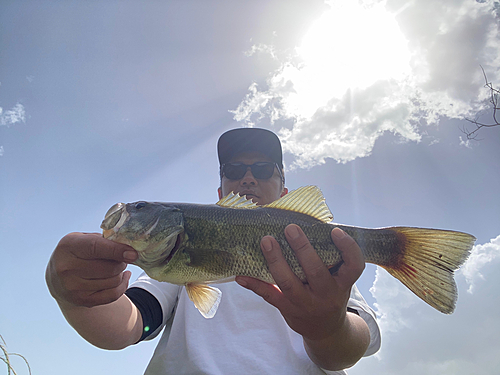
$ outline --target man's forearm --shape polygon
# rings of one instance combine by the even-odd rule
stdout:
[[[343,326],[334,335],[322,340],[315,341],[304,338],[304,345],[307,353],[313,362],[323,369],[335,371],[342,370],[352,366],[362,357],[369,345],[370,341],[370,334],[369,329],[366,323],[362,318],[355,314],[348,312]]]
[[[113,350],[122,349],[137,342],[140,338],[142,334],[142,318],[139,312],[133,303],[123,294],[119,299],[109,304],[96,306],[89,308],[60,303],[60,308],[69,324],[85,339],[92,344],[100,348]]]

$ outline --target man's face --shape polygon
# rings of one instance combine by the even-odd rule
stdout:
[[[252,199],[255,204],[262,205],[271,203],[287,193],[289,191],[282,186],[282,180],[276,167],[272,176],[270,179],[256,179],[249,168],[241,180],[231,180],[224,176],[222,177],[221,186],[218,190],[220,199],[231,192],[238,193],[243,196],[246,195],[248,199]],[[272,162],[268,157],[259,153],[251,152],[253,153],[240,153],[229,162],[237,162],[249,165],[258,162]]]

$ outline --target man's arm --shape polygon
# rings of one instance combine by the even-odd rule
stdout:
[[[363,319],[355,314],[347,312],[347,306],[352,286],[364,270],[364,260],[360,249],[353,239],[337,227],[332,232],[332,239],[342,253],[343,263],[336,274],[332,276],[298,225],[291,224],[284,230],[287,240],[294,251],[306,275],[308,283],[304,284],[297,278],[284,259],[280,246],[273,237],[267,236],[262,239],[261,247],[272,274],[279,288],[256,279],[245,277],[238,277],[236,281],[262,297],[268,302],[279,309],[290,328],[303,336],[305,349],[312,361],[325,370],[341,370],[352,366],[363,356],[370,342],[369,328]]]
[[[57,301],[66,319],[81,336],[94,345],[106,349],[122,349],[138,341],[142,333],[142,318],[134,304],[124,295],[131,275],[130,271],[124,271],[127,265],[137,259],[137,253],[131,247],[105,239],[99,234],[71,233],[64,237],[59,243],[53,253],[46,270],[46,280],[50,293]]]

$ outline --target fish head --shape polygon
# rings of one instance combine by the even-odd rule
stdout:
[[[101,226],[105,238],[131,246],[138,252],[140,258],[134,263],[144,269],[158,266],[168,263],[183,241],[184,224],[182,211],[173,204],[140,201],[132,203],[118,203],[112,206],[106,214]]]

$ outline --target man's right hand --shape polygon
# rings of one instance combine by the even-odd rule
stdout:
[[[120,244],[104,238],[99,233],[70,233],[61,239],[54,251],[48,264],[46,272],[46,281],[50,292],[61,306],[71,307],[67,305],[90,307],[107,304],[115,301],[123,295],[127,288],[131,275],[131,271],[125,271],[127,264],[135,261],[138,256],[137,252],[128,245]]]

